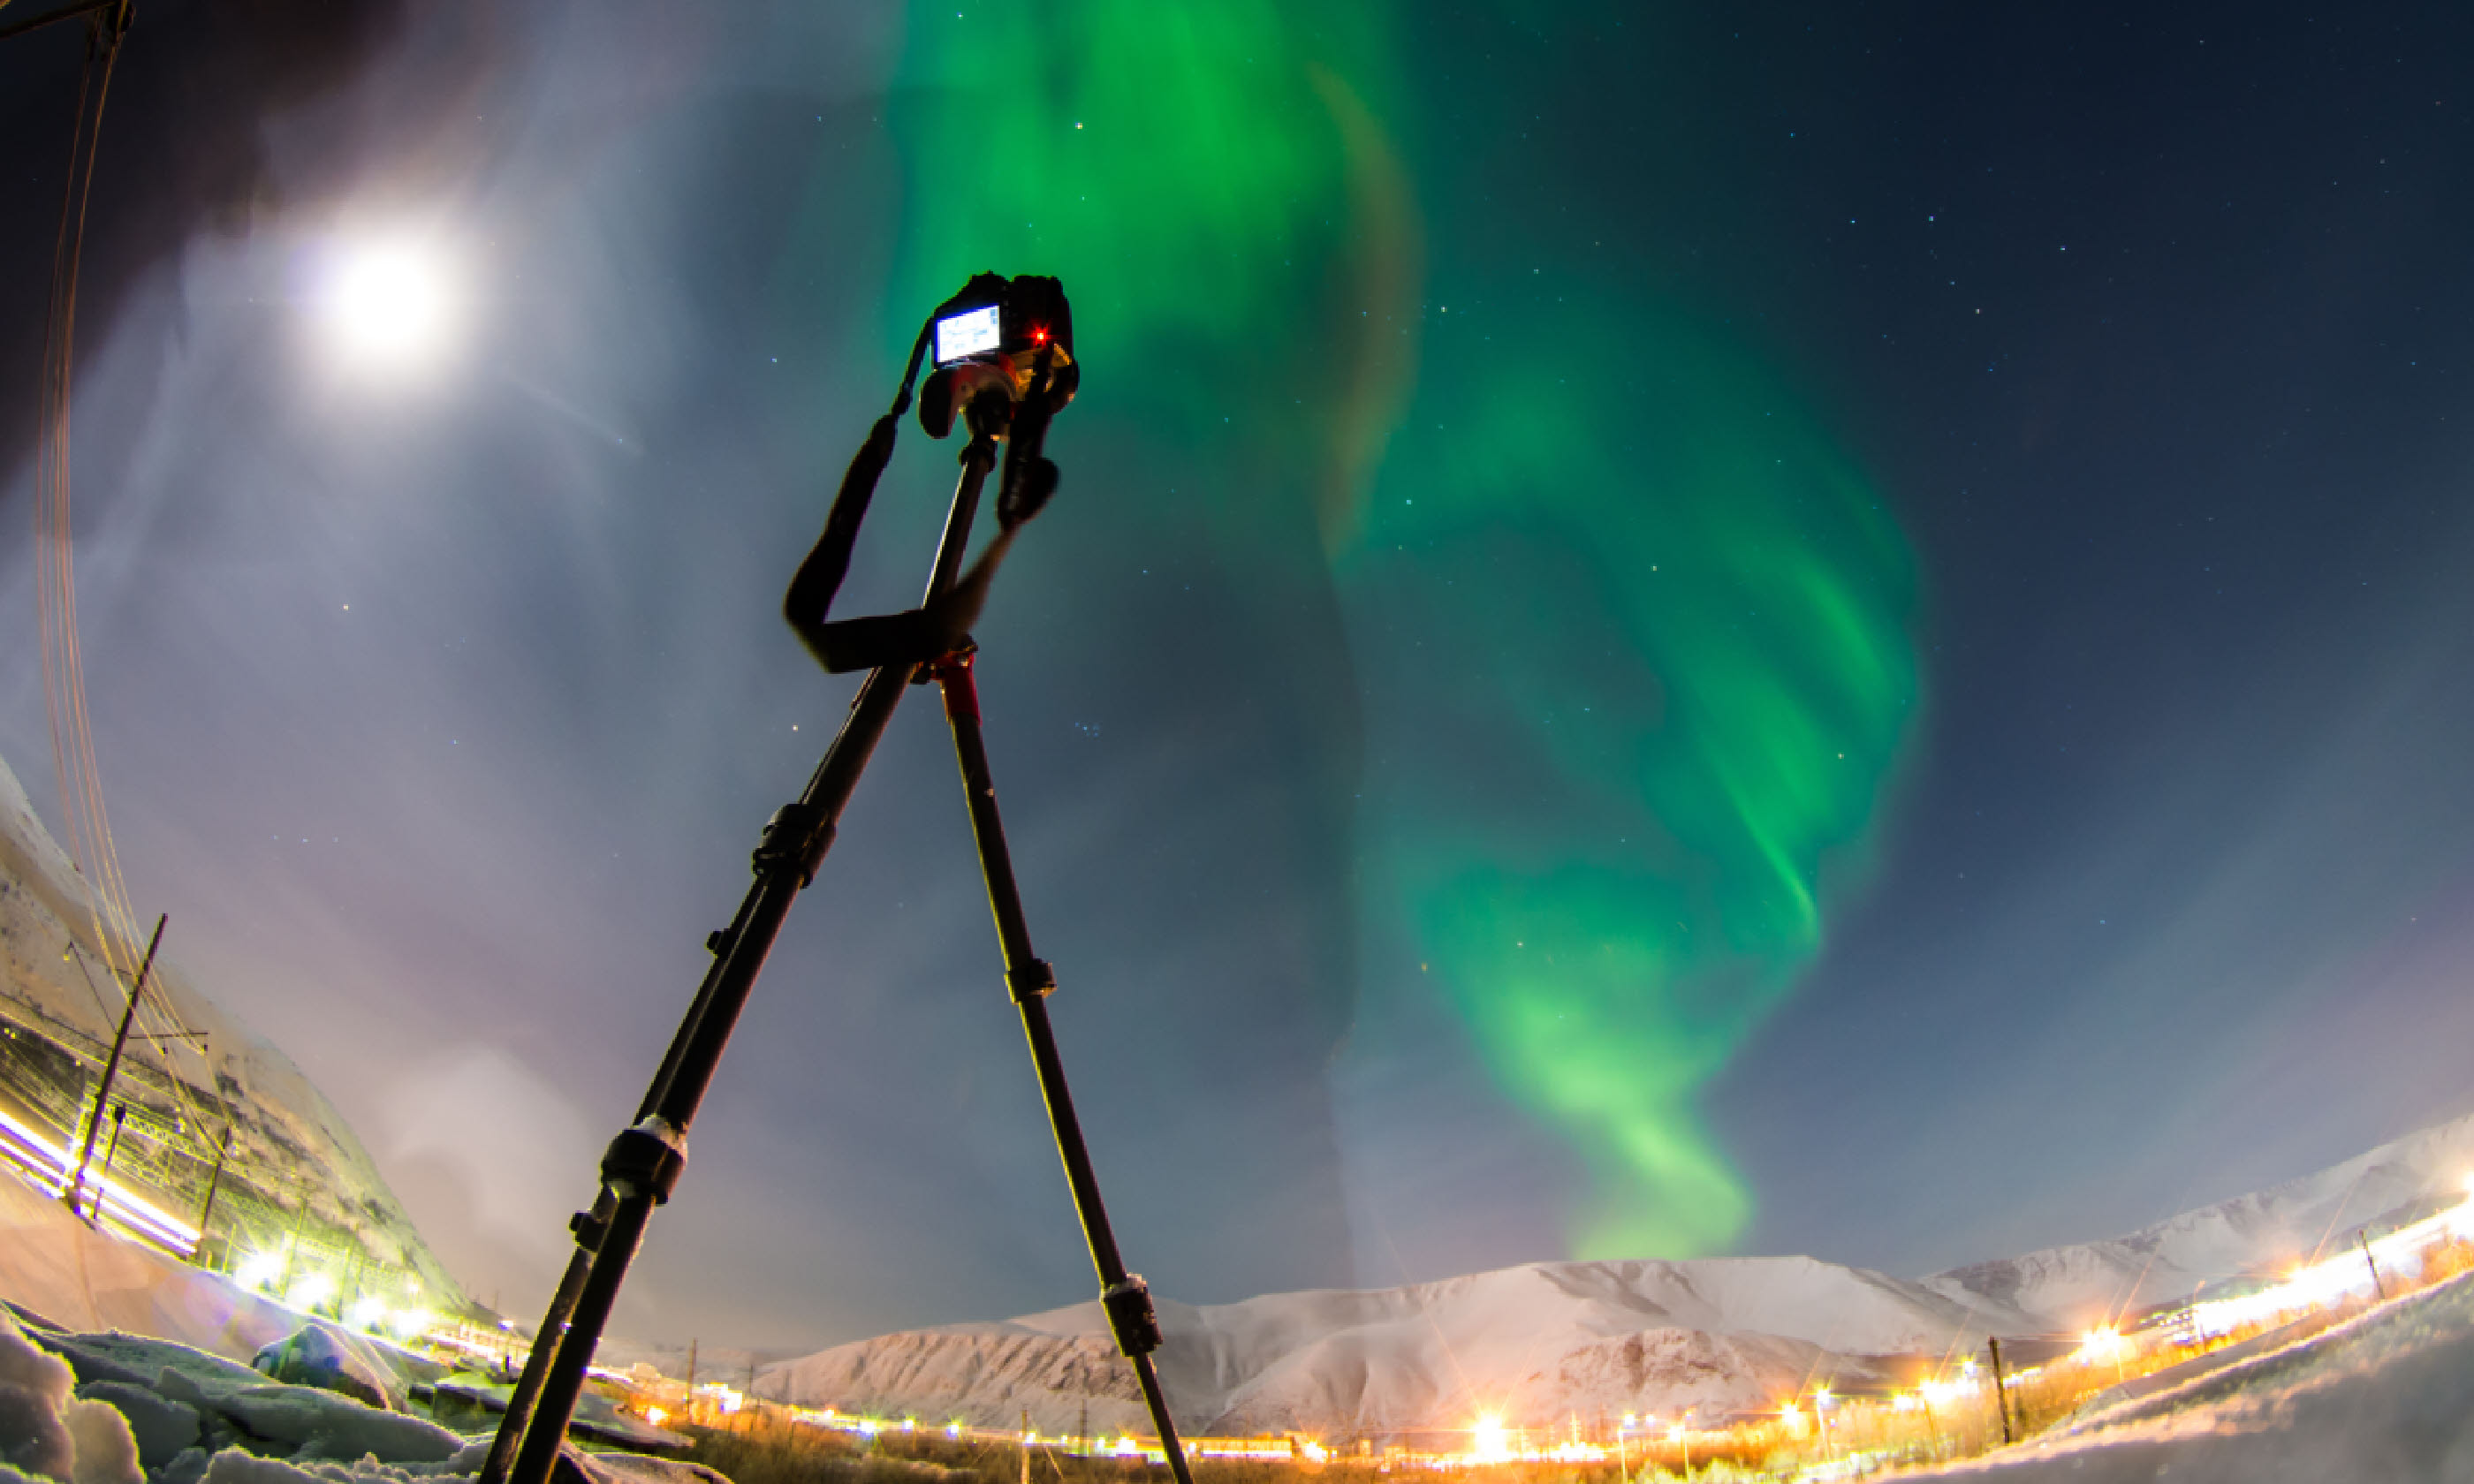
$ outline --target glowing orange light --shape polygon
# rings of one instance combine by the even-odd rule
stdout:
[[[1499,1416],[1488,1413],[1478,1418],[1472,1430],[1472,1455],[1480,1459],[1502,1461],[1510,1456],[1506,1430]]]

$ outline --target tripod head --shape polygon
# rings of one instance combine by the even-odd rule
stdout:
[[[1070,402],[1079,387],[1079,369],[1074,358],[1071,309],[1058,278],[1028,275],[1009,279],[989,272],[976,276],[931,315],[926,334],[934,337],[934,369],[919,395],[920,425],[934,439],[948,437],[956,415],[977,397],[995,391],[1017,404],[1043,401],[1050,417]]]
[[[983,273],[934,311],[919,331],[890,411],[877,420],[846,472],[819,537],[785,597],[785,617],[828,673],[933,661],[958,646],[978,615],[994,573],[1019,529],[1040,512],[1058,487],[1058,469],[1042,452],[1048,424],[1079,390],[1070,304],[1055,277]],[[974,496],[1001,441],[1007,447],[997,507],[1000,534],[969,570],[919,609],[892,616],[827,622],[827,612],[847,570],[860,527],[892,450],[918,374],[934,345],[934,371],[919,395],[920,423],[933,438],[946,438],[959,416],[971,436],[962,453],[966,486]]]

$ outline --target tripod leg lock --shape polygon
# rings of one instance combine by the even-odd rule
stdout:
[[[569,1225],[578,1247],[587,1253],[597,1253],[606,1230],[607,1223],[589,1212],[575,1212],[570,1216]]]
[[[1017,968],[1007,969],[1006,978],[1012,1000],[1019,1005],[1047,995],[1058,988],[1053,967],[1048,961],[1034,958]]]
[[[618,1135],[604,1154],[600,1172],[603,1185],[620,1198],[649,1195],[656,1207],[666,1203],[687,1162],[686,1137],[669,1121],[658,1115],[650,1115]]]
[[[1104,1289],[1101,1300],[1119,1349],[1130,1360],[1157,1350],[1164,1341],[1148,1286],[1140,1275],[1129,1274],[1121,1281]]]
[[[760,876],[786,863],[796,865],[802,890],[812,884],[816,871],[833,841],[837,829],[822,805],[795,802],[779,807],[767,822],[752,858],[752,867]]]

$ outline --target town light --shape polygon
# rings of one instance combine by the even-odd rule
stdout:
[[[1510,1457],[1507,1434],[1501,1419],[1497,1414],[1485,1414],[1477,1418],[1472,1428],[1472,1455],[1481,1460],[1501,1461]]]
[[[279,1254],[262,1253],[252,1254],[240,1265],[235,1275],[237,1281],[245,1288],[262,1291],[268,1288],[279,1278],[284,1263]]]
[[[2116,1327],[2107,1326],[2089,1329],[2083,1333],[2079,1353],[2081,1359],[2090,1363],[2099,1363],[2119,1360],[2125,1344]]]
[[[284,1302],[295,1309],[309,1309],[326,1301],[335,1291],[331,1277],[322,1273],[311,1273],[303,1276],[295,1281],[285,1295]]]

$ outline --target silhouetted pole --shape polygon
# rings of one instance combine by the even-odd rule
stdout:
[[[232,1143],[233,1128],[228,1123],[202,1205],[198,1220],[201,1245],[204,1243],[220,1183]]]
[[[113,1133],[107,1144],[101,1173],[98,1179],[98,1187],[108,1181],[125,1125],[126,1103],[115,1103],[111,1109]],[[98,1198],[98,1214],[100,1210],[100,1202]]]
[[[586,1372],[655,1207],[665,1203],[686,1161],[686,1137],[736,1023],[794,898],[809,885],[834,840],[839,816],[918,665],[908,661],[880,666],[862,682],[839,730],[798,801],[778,810],[767,824],[752,862],[757,875],[730,926],[707,938],[715,958],[641,1105],[638,1120],[612,1141],[592,1209],[570,1220],[578,1244],[549,1306],[479,1477],[481,1484],[548,1484]],[[983,483],[995,463],[997,429],[975,421],[927,590],[931,602],[953,587]]]
[[[2370,1273],[2376,1294],[2383,1303],[2386,1299],[2385,1286],[2367,1243],[2367,1228],[2358,1232],[2358,1241]]]
[[[1997,1393],[1997,1402],[2001,1415],[2004,1446],[2015,1442],[2012,1426],[2005,1382],[1998,1337],[1988,1336],[1988,1348]]]
[[[84,1185],[109,1095],[155,956],[168,918],[167,914],[160,916],[130,994],[119,1027],[100,1080],[76,1166],[62,1195],[71,1209],[82,1212]],[[97,1197],[95,1215],[99,1218],[103,1202]]]

